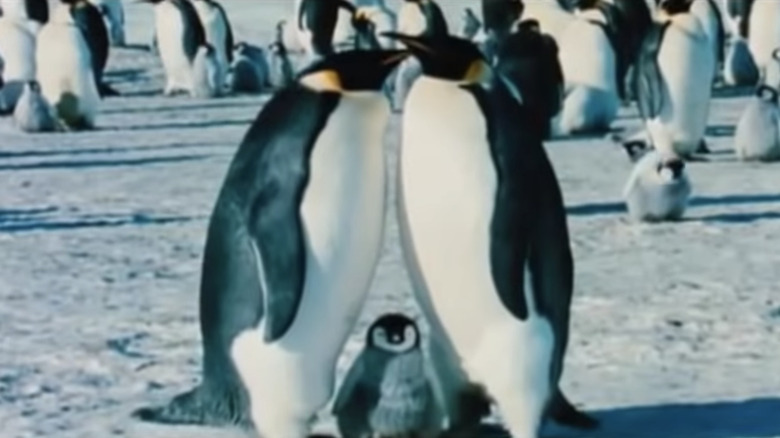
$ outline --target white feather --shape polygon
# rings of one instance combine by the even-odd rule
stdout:
[[[155,5],[155,24],[159,54],[166,74],[166,82],[165,93],[169,94],[178,90],[189,91],[193,90],[193,75],[192,64],[185,53],[183,44],[184,26],[179,10],[171,2],[165,1]]]
[[[749,46],[755,61],[760,70],[764,70],[772,58],[772,53],[776,48],[780,47],[780,3],[776,0],[755,0],[751,12],[749,19]]]
[[[23,21],[8,16],[0,17],[0,56],[5,60],[5,69],[3,75],[4,81],[19,80],[24,81],[34,79],[36,75],[35,53],[36,51],[36,35],[25,25]]]

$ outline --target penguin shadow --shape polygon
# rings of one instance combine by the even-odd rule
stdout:
[[[101,114],[116,114],[120,115],[131,114],[156,113],[179,111],[192,109],[197,110],[215,110],[226,109],[249,108],[256,108],[259,112],[260,108],[268,101],[261,95],[236,95],[236,97],[260,97],[257,99],[213,99],[210,101],[193,101],[193,105],[153,105],[148,107],[128,108],[114,108],[101,111]]]
[[[717,87],[713,88],[712,93],[712,98],[737,98],[750,96],[754,94],[756,89],[756,85],[748,85],[746,86],[725,86]]]
[[[604,129],[589,131],[574,132],[566,135],[554,135],[545,142],[553,143],[561,141],[582,140],[610,140],[618,137],[625,132],[625,128],[621,127],[613,127],[605,130]]]
[[[58,214],[62,210],[53,206],[48,207],[12,210],[0,210],[0,233],[15,233],[37,231],[55,231],[94,228],[105,228],[127,226],[146,226],[184,223],[204,219],[199,217],[181,216],[160,216],[141,213],[115,214],[111,213],[99,214],[84,214],[78,215]]]
[[[147,124],[107,127],[105,129],[128,131],[145,131],[168,130],[200,129],[235,126],[248,127],[254,121],[254,117],[250,119],[244,118],[229,120],[213,120],[194,122],[181,122],[154,124]]]
[[[191,161],[201,160],[213,157],[213,154],[192,154],[187,155],[156,157],[149,157],[106,160],[99,159],[91,160],[71,160],[43,161],[30,163],[14,164],[0,164],[0,171],[17,171],[47,169],[69,169],[92,168],[105,168],[148,165],[156,164],[177,163]]]
[[[745,195],[703,196],[693,197],[689,203],[689,208],[731,205],[739,205],[780,203],[780,194],[759,194],[753,195],[747,194]],[[591,216],[621,214],[628,213],[624,202],[613,202],[591,203],[566,206],[567,215],[574,216]],[[727,213],[701,217],[690,217],[682,221],[713,221],[734,222],[748,222],[761,219],[771,219],[780,218],[780,212],[771,211],[764,213]]]
[[[139,78],[147,75],[147,70],[139,68],[128,68],[126,69],[110,70],[106,71],[103,75],[104,80],[108,81],[113,83],[122,81],[123,82],[133,82],[139,79]]]
[[[705,137],[731,137],[735,135],[736,127],[735,125],[711,125],[706,128]],[[728,153],[732,151],[724,149],[720,150],[714,150],[709,153]]]
[[[121,147],[91,148],[73,149],[65,150],[61,149],[43,150],[12,150],[0,151],[0,159],[32,158],[39,157],[78,156],[81,155],[106,154],[110,155],[114,154],[129,153],[147,151],[160,151],[177,150],[189,148],[218,147],[223,146],[213,143],[178,143],[172,144],[149,146]]]

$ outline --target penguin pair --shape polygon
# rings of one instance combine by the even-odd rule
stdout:
[[[355,50],[330,54],[301,71],[294,83],[276,92],[248,130],[231,163],[210,220],[204,255],[200,299],[200,313],[204,355],[203,381],[199,387],[175,398],[167,407],[141,409],[135,414],[142,419],[166,423],[253,424],[262,437],[304,438],[309,435],[311,419],[332,399],[337,360],[363,307],[382,248],[386,213],[384,200],[387,187],[383,138],[391,113],[381,90],[385,80],[408,54],[392,50]]]
[[[287,23],[283,20],[277,24],[275,40],[269,45],[267,50],[269,69],[269,83],[272,89],[281,89],[286,87],[293,83],[295,79],[295,70],[291,60],[289,52],[284,40],[284,30]]]
[[[780,111],[777,89],[767,85],[760,85],[739,120],[735,131],[734,146],[737,157],[743,161],[760,161],[767,162],[780,160]]]

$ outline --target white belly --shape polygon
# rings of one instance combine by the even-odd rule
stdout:
[[[674,148],[678,154],[694,153],[705,133],[711,98],[711,82],[703,79],[713,77],[714,63],[714,55],[705,32],[698,19],[691,15],[685,14],[674,19],[674,23],[667,29],[658,59],[662,77],[666,85],[663,107],[660,116],[648,123],[648,130],[658,148]]]
[[[100,98],[93,75],[89,49],[79,29],[74,25],[52,21],[41,29],[39,34],[36,55],[36,63],[38,67],[37,79],[40,84],[43,96],[57,109],[59,116],[69,123],[83,119],[88,125],[92,125],[97,114]]]
[[[36,74],[35,58],[36,46],[36,36],[26,26],[23,22],[17,20],[10,17],[0,17],[0,56],[5,62],[5,66],[3,77],[6,81],[15,80],[20,80],[24,81],[34,79]]]
[[[582,18],[577,18],[572,25],[568,27],[559,40],[559,57],[564,74],[567,88],[579,85],[614,93],[617,97],[616,68],[616,56],[607,36],[600,26],[591,23]]]
[[[776,48],[780,47],[780,2],[773,0],[755,0],[751,12],[749,19],[749,46],[758,67],[761,69],[765,68],[772,58],[772,53]]]
[[[192,65],[185,53],[183,40],[184,26],[180,13],[175,6],[168,2],[163,2],[155,6],[155,22],[158,48],[162,63],[167,77],[168,85],[186,90],[192,90]]]
[[[311,155],[311,174],[301,208],[307,242],[307,267],[304,293],[295,322],[287,334],[276,343],[265,345],[262,340],[262,327],[244,333],[235,340],[232,349],[233,358],[253,397],[251,402],[263,407],[259,415],[271,423],[278,417],[282,421],[296,415],[305,417],[326,405],[332,393],[337,358],[363,306],[381,249],[385,214],[385,180],[383,133],[390,112],[381,96],[344,99],[320,136]]]
[[[711,8],[717,6],[709,4],[710,0],[694,0],[690,10],[692,14],[696,16],[700,21],[707,36],[714,54],[717,61],[717,55],[721,49],[718,41],[721,28],[723,24],[719,21],[715,11]]]

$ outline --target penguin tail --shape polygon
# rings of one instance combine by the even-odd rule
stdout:
[[[241,396],[239,392],[226,390],[219,393],[208,390],[202,385],[189,391],[176,396],[165,406],[143,407],[136,410],[131,414],[132,417],[145,422],[172,425],[189,425],[221,427],[226,426],[248,426],[250,422],[248,412],[248,404],[245,397]]]
[[[598,420],[579,410],[573,405],[559,389],[553,398],[550,409],[550,418],[561,425],[583,430],[592,430],[598,428],[600,424]]]

